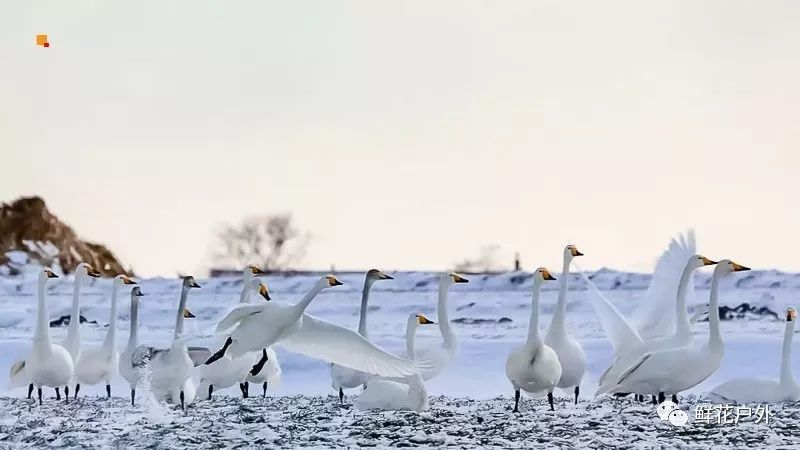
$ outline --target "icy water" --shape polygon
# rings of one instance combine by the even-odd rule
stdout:
[[[239,399],[227,395],[209,401],[198,401],[184,413],[173,406],[149,404],[132,408],[124,398],[103,399],[87,397],[66,405],[49,398],[41,408],[26,399],[0,398],[0,448],[36,447],[211,448],[271,448],[414,447],[585,448],[738,448],[798,448],[800,444],[798,404],[771,406],[772,416],[769,424],[749,422],[726,425],[689,424],[681,429],[659,419],[652,405],[635,403],[627,399],[582,402],[576,406],[561,398],[556,405],[556,411],[550,412],[542,399],[524,398],[520,414],[511,413],[512,399],[505,397],[479,401],[463,398],[433,397],[429,412],[407,412],[361,411],[347,403],[342,405],[332,396],[300,396]],[[690,397],[683,407],[693,417],[689,404],[695,399]]]

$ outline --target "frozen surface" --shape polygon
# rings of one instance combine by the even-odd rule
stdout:
[[[9,366],[28,352],[35,325],[36,299],[36,271],[26,271],[20,276],[0,280],[0,443],[21,440],[35,445],[41,437],[30,425],[39,423],[50,430],[61,430],[46,439],[56,445],[112,443],[127,445],[150,442],[200,444],[230,437],[243,445],[336,445],[342,438],[349,446],[372,441],[385,445],[418,444],[437,445],[441,439],[450,444],[494,445],[503,446],[556,445],[562,440],[594,447],[619,441],[626,445],[655,446],[658,439],[708,439],[712,434],[733,444],[750,438],[736,437],[741,427],[754,436],[768,436],[774,446],[787,445],[778,427],[743,426],[676,431],[658,421],[650,407],[605,400],[592,401],[597,379],[608,364],[611,349],[583,290],[585,286],[574,273],[571,278],[567,320],[571,331],[583,344],[590,362],[582,387],[583,402],[575,409],[562,402],[555,415],[533,405],[540,401],[527,399],[526,410],[535,409],[518,417],[509,415],[511,390],[504,371],[506,354],[524,339],[529,316],[531,277],[525,273],[468,276],[471,283],[450,288],[449,316],[461,344],[457,361],[426,386],[433,397],[431,414],[359,412],[332,404],[328,364],[278,350],[283,370],[283,382],[269,391],[270,400],[249,399],[243,406],[233,397],[235,388],[215,393],[214,403],[197,402],[186,416],[167,410],[165,424],[153,419],[147,407],[126,408],[127,387],[121,377],[113,382],[113,402],[91,398],[105,393],[102,386],[82,386],[83,407],[56,405],[50,400],[41,410],[22,400],[26,390],[6,391]],[[392,273],[397,280],[376,283],[371,297],[368,325],[370,339],[390,352],[402,352],[405,319],[410,311],[421,312],[436,320],[437,274],[421,272]],[[687,394],[703,394],[716,384],[736,376],[777,376],[783,322],[768,318],[727,321],[722,326],[727,351],[720,371]],[[800,276],[774,271],[755,271],[723,280],[720,305],[735,306],[745,301],[780,313],[799,297]],[[144,279],[139,281],[146,294],[140,305],[140,342],[165,346],[171,339],[180,286],[177,279]],[[203,288],[191,292],[188,306],[197,317],[188,329],[207,333],[238,298],[242,280],[233,277],[199,281]],[[310,306],[309,312],[333,322],[356,329],[363,274],[342,274],[345,285],[324,291]],[[648,275],[602,270],[592,275],[599,288],[627,315],[643,295],[649,281]],[[100,345],[108,324],[110,280],[96,280],[84,288],[82,315],[99,325],[82,324],[84,346]],[[275,301],[295,303],[312,286],[318,275],[264,277]],[[48,302],[51,320],[69,313],[73,284],[70,276],[48,282]],[[698,273],[691,309],[708,301],[709,273]],[[129,298],[125,293],[120,304],[118,347],[123,347],[127,338]],[[543,326],[548,325],[556,297],[555,282],[542,294]],[[436,327],[418,330],[418,347],[440,343]],[[695,325],[695,342],[702,343],[707,337],[707,323]],[[794,406],[782,407],[786,422],[794,425]],[[66,334],[66,328],[52,328],[55,343]],[[464,436],[458,435],[460,413],[466,415]],[[213,345],[210,338],[192,345]],[[599,428],[589,423],[612,420]],[[184,431],[178,434],[169,433],[176,427]],[[569,394],[556,393],[565,402]]]

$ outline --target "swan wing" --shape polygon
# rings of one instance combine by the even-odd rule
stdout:
[[[229,312],[217,325],[216,330],[219,331],[228,330],[242,321],[253,315],[263,311],[263,305],[242,305]]]
[[[168,351],[164,349],[157,349],[151,346],[139,345],[134,351],[131,356],[131,366],[134,368],[141,368],[147,365],[151,360],[153,358],[160,353]]]
[[[210,349],[205,347],[197,347],[191,346],[187,348],[189,356],[193,363],[195,367],[202,365],[211,355],[212,353]]]
[[[376,375],[388,377],[397,377],[413,375],[418,370],[414,362],[389,354],[380,349],[355,331],[330,323],[310,315],[304,314],[296,331],[279,341],[279,345],[290,351],[337,364],[342,366]]]
[[[693,230],[689,230],[686,235],[680,234],[677,239],[672,239],[667,250],[660,256],[656,264],[652,279],[644,297],[634,315],[638,330],[643,339],[648,340],[656,337],[669,335],[675,328],[676,319],[674,306],[677,299],[678,289],[681,276],[688,260],[696,254],[696,242]],[[692,304],[692,298],[694,291],[694,283],[692,276],[687,289],[687,304]]]
[[[617,308],[604,296],[590,279],[586,276],[584,272],[579,272],[588,286],[586,293],[613,347],[615,357],[617,358],[631,348],[642,343],[642,339],[636,329],[631,325]]]
[[[777,380],[762,378],[740,378],[736,379],[732,379],[714,388],[710,394],[724,398],[725,400],[732,401],[739,403],[776,403],[784,401],[795,401],[787,390],[782,392],[780,384]]]
[[[11,378],[17,375],[25,369],[26,363],[25,359],[20,361],[16,361],[12,366],[10,370],[10,374],[9,377]]]

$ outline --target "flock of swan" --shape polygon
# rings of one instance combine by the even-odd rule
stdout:
[[[43,387],[54,388],[59,400],[61,387],[69,403],[71,386],[77,399],[81,385],[105,384],[107,396],[111,398],[111,380],[118,372],[129,382],[131,405],[135,405],[136,389],[146,382],[157,399],[181,405],[184,409],[201,394],[210,400],[214,391],[238,384],[243,397],[249,397],[249,383],[261,384],[265,397],[268,387],[279,381],[282,370],[273,346],[329,362],[332,386],[342,403],[347,389],[361,388],[355,403],[362,409],[405,409],[423,411],[429,408],[425,382],[435,377],[458,355],[458,341],[448,318],[447,303],[449,287],[469,280],[456,273],[443,273],[439,278],[437,324],[420,313],[409,314],[406,329],[406,351],[393,356],[368,340],[367,317],[369,294],[374,283],[394,278],[374,268],[365,274],[357,331],[319,319],[304,311],[321,291],[343,284],[333,275],[322,276],[296,305],[273,302],[266,284],[257,277],[264,272],[252,265],[244,269],[241,298],[217,324],[218,350],[187,345],[194,336],[184,333],[184,321],[194,317],[187,307],[190,291],[201,287],[191,276],[184,277],[177,307],[173,340],[169,348],[158,348],[138,343],[138,304],[144,293],[134,280],[125,275],[117,275],[112,282],[109,326],[103,343],[94,349],[81,346],[80,317],[81,284],[89,277],[100,276],[88,263],[77,266],[71,316],[66,339],[59,344],[51,341],[45,287],[48,280],[59,277],[49,268],[42,268],[38,282],[38,314],[32,349],[25,359],[14,363],[10,372],[10,387],[28,386],[28,399],[36,388],[40,405]],[[719,325],[719,282],[725,276],[750,269],[730,260],[713,261],[696,253],[694,236],[692,232],[673,240],[658,262],[650,285],[635,314],[628,319],[583,275],[588,285],[587,295],[612,345],[614,358],[600,378],[596,395],[634,395],[639,401],[651,396],[656,403],[670,396],[677,403],[677,395],[702,383],[720,367],[725,348]],[[530,317],[526,340],[507,355],[506,374],[514,391],[514,413],[519,411],[520,393],[547,394],[550,410],[554,410],[554,388],[569,392],[577,405],[586,368],[586,356],[581,343],[571,335],[566,325],[569,271],[573,258],[583,255],[573,244],[565,247],[557,303],[547,332],[541,335],[539,304],[542,285],[557,278],[545,267],[534,270]],[[740,402],[779,402],[800,400],[800,388],[790,372],[791,345],[796,314],[792,307],[787,310],[780,379],[733,379],[711,391],[724,399]],[[690,317],[687,310],[687,296],[693,293],[693,273],[697,268],[714,265],[708,309]],[[131,286],[130,330],[127,344],[120,354],[116,341],[118,295],[123,286]],[[416,350],[414,340],[417,327],[437,325],[442,337],[441,345]],[[692,325],[707,313],[709,322],[707,343],[698,347],[692,343]]]

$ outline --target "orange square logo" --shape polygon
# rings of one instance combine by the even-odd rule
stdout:
[[[45,47],[49,47],[48,39],[46,34],[37,34],[36,37],[36,45]]]

